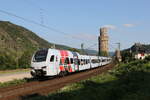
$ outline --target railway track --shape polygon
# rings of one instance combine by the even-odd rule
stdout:
[[[113,63],[110,64],[103,67],[99,67],[94,69],[81,72],[73,74],[63,77],[59,78],[59,77],[48,80],[42,81],[35,81],[23,84],[17,86],[13,86],[4,88],[0,88],[0,100],[23,100],[23,98],[25,98],[35,95],[47,95],[47,94],[63,87],[71,83],[78,82],[78,81],[86,79],[92,76],[94,76],[107,71],[113,68],[115,64]]]

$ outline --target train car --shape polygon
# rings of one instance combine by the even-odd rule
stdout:
[[[70,73],[84,70],[93,68],[107,64],[110,62],[110,61],[111,60],[106,57],[93,56],[85,55],[80,55],[80,54],[76,52],[72,52],[67,50],[47,49],[40,49],[42,50],[38,50],[33,56],[31,62],[31,66],[32,70],[31,71],[31,75],[34,77],[51,76],[61,75],[62,76],[68,74],[66,73]]]
[[[85,55],[80,55],[79,58],[80,62],[79,67],[80,72],[82,70],[90,69],[90,61],[89,63],[90,57]]]

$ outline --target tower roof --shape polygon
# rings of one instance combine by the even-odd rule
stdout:
[[[105,27],[101,28],[100,29],[100,34],[107,34],[108,33],[108,29]]]

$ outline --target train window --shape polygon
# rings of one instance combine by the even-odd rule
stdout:
[[[65,64],[69,64],[69,58],[66,58],[65,60]]]
[[[82,65],[84,65],[84,59],[82,59]]]
[[[56,55],[56,63],[58,61],[58,57]]]
[[[62,59],[60,59],[60,65],[62,65]]]
[[[71,64],[73,64],[73,58],[70,58]]]
[[[74,60],[74,64],[77,65],[78,65],[78,59],[76,57]]]
[[[80,65],[80,59],[78,59],[78,65]]]
[[[97,59],[92,59],[91,62],[94,63],[99,63],[99,60]]]
[[[47,56],[48,52],[48,49],[42,49],[44,50],[40,50],[36,52],[34,58],[34,62],[39,62],[46,61]]]
[[[50,59],[50,62],[54,62],[54,55],[52,55]]]
[[[104,58],[102,62],[105,62],[106,60]]]
[[[84,64],[86,64],[86,59],[84,59]]]
[[[86,64],[88,64],[88,60],[86,58]]]
[[[91,62],[94,63],[95,63],[94,59],[92,59]]]
[[[81,65],[85,64],[84,63],[82,58],[81,61]]]
[[[90,63],[90,59],[88,59],[88,63]]]

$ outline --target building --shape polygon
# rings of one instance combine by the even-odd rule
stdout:
[[[138,53],[136,54],[135,55],[135,59],[145,59],[145,57],[150,56],[150,53]]]
[[[99,55],[106,56],[110,55],[109,54],[108,39],[109,41],[108,33],[108,29],[104,27],[105,28],[100,28],[100,36],[98,37],[99,45]]]
[[[132,51],[134,51],[135,52],[134,57],[136,59],[145,59],[145,57],[150,56],[150,45],[147,45],[139,43],[135,43],[132,47]]]

